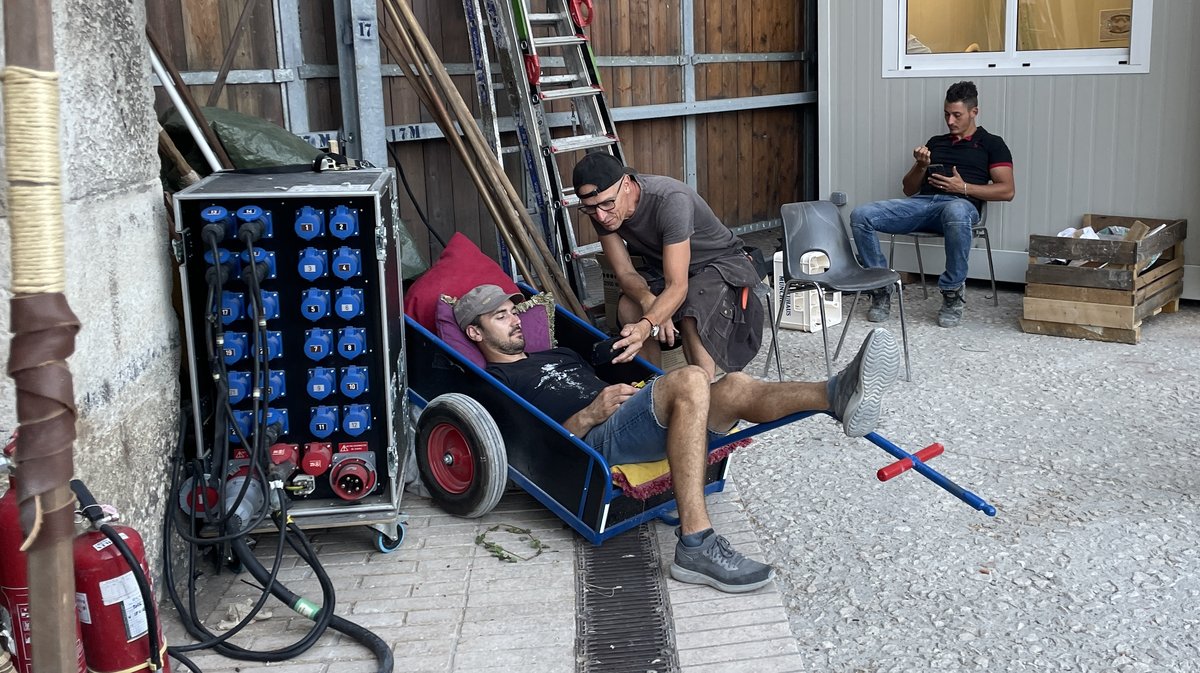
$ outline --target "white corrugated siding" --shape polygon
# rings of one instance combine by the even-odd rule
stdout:
[[[911,164],[911,149],[943,130],[940,105],[946,88],[957,79],[974,79],[980,92],[980,125],[1004,137],[1014,154],[1017,197],[1013,202],[990,207],[988,221],[996,254],[997,274],[1002,280],[1023,281],[1029,233],[1053,233],[1076,224],[1083,213],[1188,218],[1191,232],[1185,251],[1189,265],[1184,297],[1200,300],[1200,144],[1192,137],[1198,130],[1196,115],[1200,108],[1200,48],[1194,45],[1200,31],[1200,3],[1189,0],[1161,0],[1154,5],[1151,73],[1139,75],[908,78],[884,79],[881,75],[882,3],[897,0],[821,0],[821,121],[820,192],[826,199],[835,190],[848,194],[843,217],[858,203],[901,196],[900,179]],[[983,256],[972,256],[971,277],[987,277]],[[914,270],[905,246],[897,252],[897,267]],[[926,261],[940,264],[940,254],[932,253]]]

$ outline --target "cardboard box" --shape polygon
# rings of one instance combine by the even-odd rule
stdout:
[[[794,292],[784,298],[782,294],[784,285],[783,274],[783,254],[781,250],[774,255],[773,287],[777,301],[783,304],[783,315],[779,327],[814,332],[822,329],[818,290],[809,290]],[[825,295],[825,309],[828,326],[838,325],[842,319],[842,301],[840,292],[833,292]],[[805,254],[801,261],[803,271],[810,274],[822,272],[829,268],[829,260],[824,254],[817,252]],[[779,310],[777,302],[775,311]]]

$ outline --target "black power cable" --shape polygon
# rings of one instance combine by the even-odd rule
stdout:
[[[408,181],[402,164],[394,148],[388,143],[388,151],[400,177],[402,183],[419,217],[432,236],[440,243],[443,249],[447,248],[447,243],[435,229],[431,225],[417,200],[411,187]]]

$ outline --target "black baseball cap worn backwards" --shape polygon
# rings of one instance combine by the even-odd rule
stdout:
[[[632,175],[637,174],[634,170],[626,167],[614,156],[605,152],[593,152],[588,154],[574,166],[572,177],[573,185],[579,198],[590,198],[610,187],[627,174]],[[585,185],[593,185],[595,189],[587,193],[580,192],[580,188]]]

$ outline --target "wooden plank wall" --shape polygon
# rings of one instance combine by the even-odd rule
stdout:
[[[697,118],[698,189],[730,227],[778,217],[780,204],[800,199],[803,181],[801,109],[792,107],[707,114]],[[444,140],[393,142],[394,156],[433,228],[444,240],[457,230],[472,238],[491,256],[497,253],[494,228],[465,169]],[[695,48],[698,53],[804,52],[801,3],[794,0],[695,0]],[[217,70],[243,3],[230,0],[170,0],[147,4],[148,20],[166,44],[171,58],[180,70]],[[595,4],[595,20],[589,31],[596,56],[673,56],[683,53],[679,4],[644,0],[612,0]],[[804,91],[801,62],[738,63],[707,63],[697,67],[695,98],[699,101]],[[628,163],[640,171],[684,178],[684,117],[666,117],[618,124]],[[683,68],[671,66],[602,67],[601,75],[612,108],[684,101]],[[461,3],[455,0],[410,0],[435,49],[447,64],[471,63]],[[329,1],[301,0],[304,61],[315,66],[337,64],[333,12]],[[271,0],[260,0],[234,63],[234,69],[277,68]],[[284,115],[279,85],[228,85],[218,105],[280,123]],[[330,131],[341,125],[337,79],[308,79],[309,129]],[[432,122],[403,77],[384,78],[387,124]],[[401,213],[419,249],[432,259],[442,248],[419,220],[411,199],[401,193]],[[455,83],[472,109],[477,111],[472,76],[456,76]],[[579,220],[576,229],[580,244],[595,241],[591,225]],[[511,178],[518,179],[519,168],[512,157],[505,162]],[[206,99],[208,86],[193,89],[199,101]],[[508,111],[501,91],[500,114]],[[384,63],[396,62],[384,49]],[[165,97],[159,94],[160,109],[166,109]]]

